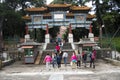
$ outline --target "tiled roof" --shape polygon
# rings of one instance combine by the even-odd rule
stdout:
[[[95,15],[88,14],[87,17],[88,18],[95,18],[97,16]]]
[[[87,17],[88,18],[95,18],[97,16],[95,15],[88,14]],[[43,16],[45,17],[49,16],[53,16],[49,13],[45,13]],[[31,17],[29,16],[24,16],[21,18],[26,19],[31,19]],[[74,16],[74,14],[72,13],[67,13],[66,16]]]
[[[70,7],[72,5],[70,4],[51,4],[46,6],[50,7]]]
[[[30,8],[24,9],[27,11],[44,11],[48,9],[44,7],[39,7],[37,8]]]
[[[29,42],[25,42],[20,44],[20,46],[26,46],[24,45],[31,46],[42,45],[41,43],[33,42],[35,41],[31,41]]]
[[[31,19],[31,17],[29,16],[24,16],[21,18],[26,19]]]
[[[46,13],[42,16],[52,16],[50,13]]]
[[[47,7],[37,7],[35,8],[35,7],[34,8],[27,8],[25,9],[26,11],[46,11],[48,8],[65,8],[65,7],[70,7],[71,10],[90,10],[91,8],[86,6],[73,6],[71,4],[49,4],[49,5],[47,5]],[[47,7],[49,7],[47,8]]]
[[[85,6],[71,6],[71,10],[90,10],[92,8]]]

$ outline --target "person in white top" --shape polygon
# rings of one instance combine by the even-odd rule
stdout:
[[[63,57],[65,66],[67,66],[67,61],[68,53],[67,52],[63,52],[63,56],[61,57]]]

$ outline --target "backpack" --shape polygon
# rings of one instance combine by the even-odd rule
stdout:
[[[79,53],[77,56],[78,61],[79,60],[81,60],[81,55]]]
[[[57,57],[55,55],[53,59],[55,62],[57,59]]]
[[[58,42],[61,42],[61,38],[58,38]]]
[[[54,49],[54,53],[57,53],[57,51],[58,50]]]

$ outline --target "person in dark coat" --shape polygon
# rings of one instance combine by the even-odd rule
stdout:
[[[61,65],[63,53],[63,51],[60,51],[59,55],[60,59],[60,67]]]
[[[81,67],[81,56],[80,52],[78,52],[77,57],[77,67]]]
[[[59,54],[57,54],[57,63],[59,69],[61,66],[61,59]]]
[[[85,67],[86,67],[87,57],[87,52],[85,50],[83,55],[82,53],[82,55],[84,66]]]
[[[52,63],[53,69],[57,64],[57,57],[55,53],[52,53]]]
[[[96,50],[93,50],[91,54],[90,52],[90,67],[91,67],[95,68],[95,64],[96,54]]]

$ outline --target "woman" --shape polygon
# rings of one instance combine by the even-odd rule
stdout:
[[[81,67],[81,56],[80,52],[78,52],[77,57],[77,67]]]
[[[95,68],[95,64],[96,54],[96,49],[95,51],[94,49],[90,55],[90,67],[94,66],[92,67]]]
[[[55,53],[52,53],[52,63],[53,69],[57,64],[57,57]]]
[[[84,51],[82,55],[83,63],[84,63],[84,67],[86,67],[87,57],[87,51]]]
[[[73,68],[77,67],[75,65],[77,61],[77,57],[75,53],[74,51],[71,57],[71,61],[72,65],[71,63],[72,67]]]
[[[61,65],[62,59],[63,51],[60,51],[59,55],[60,59],[60,67]]]

